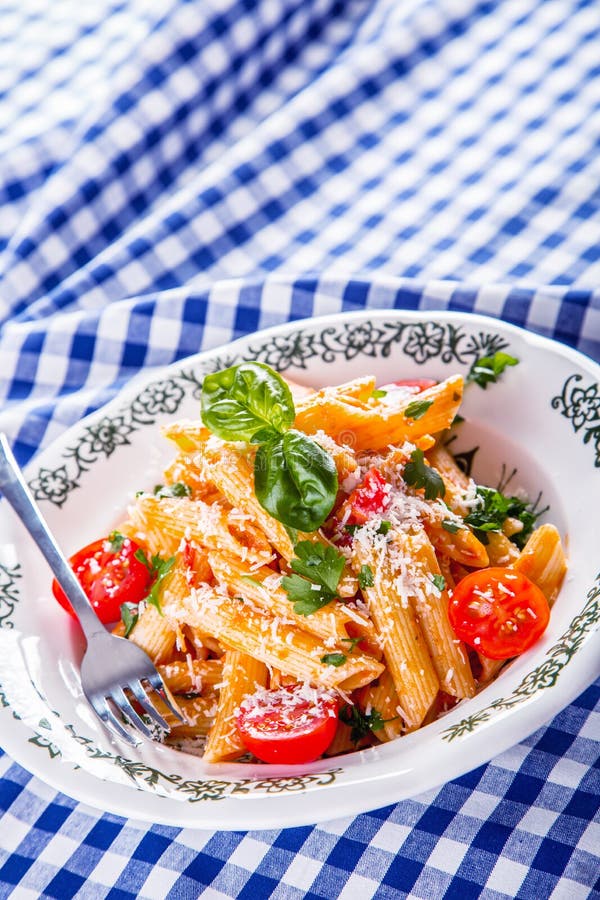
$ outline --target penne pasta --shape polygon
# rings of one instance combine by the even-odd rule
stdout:
[[[250,749],[262,761],[281,761],[265,745],[294,739],[298,730],[323,716],[317,731],[328,739],[305,761],[376,746],[427,725],[497,677],[509,658],[528,648],[547,622],[548,606],[534,582],[552,605],[558,594],[568,566],[560,535],[553,524],[534,528],[537,514],[524,500],[475,483],[458,465],[444,431],[453,423],[463,395],[463,376],[453,375],[436,384],[424,378],[379,392],[370,373],[340,385],[317,390],[288,382],[294,400],[278,375],[265,364],[244,363],[208,378],[202,398],[203,420],[179,420],[162,427],[163,434],[173,445],[173,457],[154,493],[136,495],[126,522],[106,540],[116,554],[124,543],[144,589],[137,617],[128,607],[114,632],[140,645],[155,662],[169,692],[186,719],[179,723],[159,698],[157,705],[172,728],[168,740],[177,747],[203,749],[205,762],[212,765],[248,757]],[[248,713],[256,732],[243,732]],[[263,465],[254,473],[258,445]]]
[[[246,695],[253,693],[257,688],[266,686],[268,678],[268,668],[261,662],[238,650],[227,650],[222,669],[222,678],[217,709],[214,722],[210,729],[204,752],[205,761],[215,763],[239,758],[247,751],[235,724],[235,713]]]

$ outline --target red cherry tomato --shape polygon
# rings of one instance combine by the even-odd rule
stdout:
[[[389,490],[389,485],[377,468],[371,468],[366,473],[361,483],[352,492],[347,501],[351,508],[351,512],[346,524],[362,525],[372,516],[383,512],[390,503]]]
[[[547,626],[550,614],[548,602],[540,589],[522,573],[498,567],[477,570],[464,577],[455,587],[449,603],[449,620],[458,638],[490,659],[510,659],[529,649],[539,638]]]
[[[301,684],[297,684],[274,690],[263,689],[243,701],[236,715],[236,724],[243,743],[254,756],[266,763],[301,764],[312,762],[322,755],[334,738],[338,722],[338,700],[325,691]]]
[[[105,624],[113,623],[120,618],[120,606],[125,602],[138,603],[147,595],[152,579],[148,567],[135,557],[136,552],[141,549],[139,544],[129,538],[118,535],[116,539],[105,538],[91,543],[74,554],[69,561],[98,617]],[[55,579],[52,585],[53,594],[63,608],[70,614],[75,617],[69,601]]]
[[[428,378],[418,378],[416,379],[401,379],[382,386],[380,390],[385,390],[391,392],[396,389],[401,388],[411,389],[409,390],[415,394],[434,386],[438,383],[436,380]]]

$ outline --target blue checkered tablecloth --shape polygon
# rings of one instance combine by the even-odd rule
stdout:
[[[402,0],[93,0],[2,0],[0,12],[0,430],[7,432],[22,463],[88,412],[105,402],[140,369],[161,365],[268,325],[303,317],[365,307],[475,310],[559,339],[600,360],[600,92],[600,5],[576,0]],[[97,812],[52,790],[0,751],[0,898],[279,898],[520,898],[570,900],[600,895],[600,689],[598,682],[533,737],[438,791],[352,819],[338,819],[316,827],[225,833],[151,826]]]

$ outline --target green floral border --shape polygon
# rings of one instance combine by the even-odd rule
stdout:
[[[22,576],[20,563],[17,563],[13,566],[0,564],[0,628],[13,628],[14,624],[12,618],[15,608],[19,601],[19,592],[17,582]]]
[[[130,444],[130,435],[144,426],[155,424],[160,415],[174,415],[188,393],[199,401],[203,375],[245,360],[259,360],[282,372],[292,367],[306,369],[309,361],[317,359],[329,365],[340,358],[351,360],[360,355],[372,358],[389,357],[394,349],[410,357],[420,366],[439,358],[442,363],[469,366],[478,358],[506,348],[509,344],[501,335],[481,331],[476,334],[467,333],[463,327],[429,321],[414,323],[392,321],[374,324],[369,321],[358,324],[346,323],[339,327],[330,326],[316,333],[301,328],[284,335],[276,336],[260,344],[250,344],[245,352],[211,356],[210,360],[197,366],[202,374],[184,369],[168,378],[148,384],[131,402],[113,415],[107,415],[85,427],[75,443],[62,453],[63,463],[54,469],[41,467],[29,485],[37,501],[47,501],[59,507],[63,505],[72,491],[80,486],[82,476],[99,459],[110,457],[119,446]]]
[[[580,374],[573,374],[565,381],[561,393],[553,398],[551,402],[552,408],[560,410],[562,416],[570,420],[573,430],[583,434],[583,443],[592,445],[595,450],[595,466],[600,468],[600,388],[597,382],[589,384],[585,387],[581,385],[583,378]]]
[[[600,620],[600,572],[596,578],[596,583],[587,594],[587,600],[583,609],[572,621],[557,643],[547,651],[546,659],[524,677],[510,695],[495,700],[486,707],[452,725],[442,732],[442,739],[449,742],[472,732],[484,722],[488,721],[495,712],[510,709],[526,701],[538,691],[553,687],[556,683],[560,674],[583,644],[586,636]]]

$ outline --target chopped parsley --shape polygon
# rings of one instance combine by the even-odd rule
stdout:
[[[476,383],[485,390],[489,383],[496,383],[499,377],[505,370],[509,366],[514,366],[520,363],[518,359],[501,351],[498,351],[491,356],[484,356],[474,361],[468,374],[466,379],[467,383]]]
[[[369,565],[362,565],[360,571],[358,575],[358,579],[359,587],[362,589],[374,586],[374,577],[372,569]]]
[[[545,510],[536,511],[527,501],[522,500],[517,497],[504,495],[501,491],[483,486],[477,486],[477,495],[480,499],[479,507],[465,517],[465,522],[470,525],[476,535],[482,543],[488,544],[487,532],[493,531],[497,532],[501,531],[507,518],[514,518],[519,520],[523,526],[522,530],[512,535],[510,540],[522,549],[530,535],[537,519]]]
[[[434,574],[431,578],[434,585],[440,593],[444,590],[446,586],[446,582],[444,576],[440,574]]]
[[[380,399],[386,396],[387,396],[387,391],[380,389],[374,389],[371,394],[370,397],[374,399]]]
[[[347,657],[343,653],[335,652],[324,655],[321,659],[321,662],[326,665],[331,666],[338,667],[342,665],[346,662]]]
[[[442,478],[438,472],[424,461],[424,455],[422,449],[415,449],[411,454],[410,460],[406,464],[404,470],[404,479],[407,484],[418,489],[424,489],[425,499],[434,500],[438,497],[443,497],[445,493],[445,486]]]
[[[125,536],[118,531],[114,530],[109,534],[108,538],[108,542],[110,547],[110,551],[116,554],[122,549],[123,544],[125,540]]]
[[[348,703],[339,710],[339,719],[351,728],[351,739],[353,743],[357,744],[372,731],[377,731],[383,728],[385,721],[379,712],[374,707],[369,714],[364,713],[355,706],[351,706]]]
[[[120,611],[121,619],[125,627],[124,636],[126,639],[136,624],[138,620],[137,605],[132,603],[127,602],[120,605]]]
[[[262,582],[252,576],[248,575],[242,575],[241,580],[245,581],[250,584],[257,587],[262,588],[263,586]]]
[[[144,598],[146,603],[154,606],[161,615],[163,614],[160,602],[160,591],[162,582],[173,566],[177,557],[173,556],[167,559],[163,559],[160,555],[154,554],[149,561],[143,549],[139,548],[134,555],[137,560],[144,564],[154,579],[154,581],[146,598]]]
[[[294,604],[294,611],[300,615],[309,615],[336,599],[337,588],[345,563],[345,557],[332,546],[308,541],[301,541],[294,546],[296,556],[289,562],[293,574],[282,578],[282,585],[289,598]]]
[[[376,532],[381,535],[386,535],[390,530],[392,526],[391,522],[387,520],[382,520]]]
[[[362,639],[361,637],[355,637],[353,638],[342,638],[341,641],[349,644],[349,648],[348,652],[351,654],[357,644],[359,644]]]
[[[190,487],[183,482],[179,481],[169,485],[156,485],[154,488],[154,495],[158,498],[175,498],[190,497],[192,492]]]
[[[343,526],[345,527],[344,528],[350,535],[354,535],[359,529],[363,527],[361,524],[347,524]]]
[[[422,418],[435,401],[432,400],[415,400],[408,405],[405,410],[404,413],[405,418],[410,418],[414,420],[418,420]]]
[[[455,521],[448,519],[444,519],[441,524],[443,529],[452,534],[457,533],[463,526]]]

